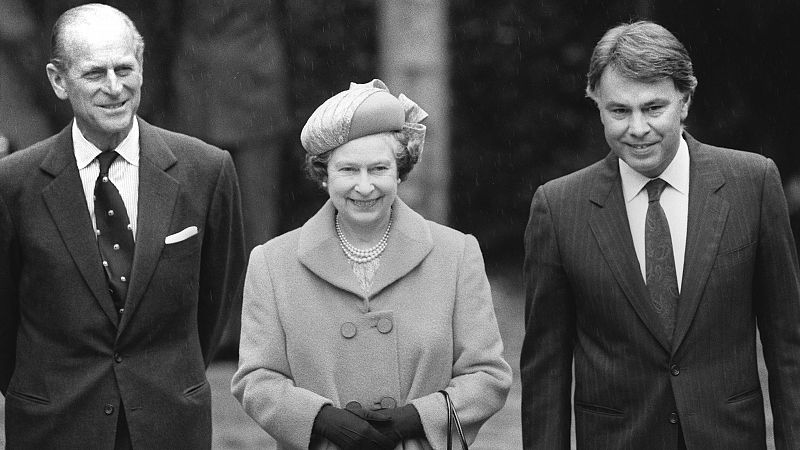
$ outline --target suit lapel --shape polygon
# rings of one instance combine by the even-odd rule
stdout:
[[[73,150],[71,134],[71,126],[67,126],[57,137],[54,147],[39,167],[54,178],[50,184],[46,186],[41,194],[65,244],[83,278],[96,298],[101,308],[111,321],[116,325],[118,318],[108,290],[108,285],[101,264],[101,260],[78,169]]]
[[[725,181],[712,156],[703,145],[684,133],[690,152],[690,180],[688,222],[686,248],[681,294],[679,299],[678,314],[674,338],[674,350],[678,349],[688,330],[697,310],[703,291],[716,256],[729,209],[729,203],[716,193]]]
[[[604,257],[614,276],[634,310],[660,344],[668,351],[671,347],[663,327],[650,302],[649,292],[641,275],[641,271],[631,236],[618,168],[618,162],[615,155],[609,154],[601,167],[601,171],[596,182],[597,187],[589,197],[593,207],[590,219],[590,226]]]
[[[177,162],[175,156],[153,127],[140,119],[140,156],[138,198],[137,225],[135,248],[130,285],[126,302],[126,308],[135,310],[153,274],[164,246],[164,240],[168,233],[173,212],[180,188],[179,182],[168,174],[167,170]],[[120,325],[120,331],[125,327],[129,314],[125,314]]]

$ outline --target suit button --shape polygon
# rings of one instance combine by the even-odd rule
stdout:
[[[115,353],[114,356],[114,361],[118,363],[121,363],[123,360],[122,356],[118,353]]]
[[[669,422],[672,424],[678,424],[679,422],[679,417],[677,412],[671,412],[669,418]]]
[[[352,411],[357,411],[362,409],[362,405],[357,401],[351,401],[346,404],[345,409]]]
[[[383,334],[386,334],[392,331],[393,327],[393,325],[392,320],[386,317],[384,317],[378,320],[377,327],[378,331]]]
[[[357,334],[357,328],[355,324],[351,322],[346,322],[341,325],[340,331],[343,337],[349,339],[353,337]]]
[[[670,367],[670,372],[672,376],[677,376],[680,374],[680,370],[678,366],[679,365],[673,364]]]
[[[391,397],[383,397],[380,401],[380,409],[396,408],[397,404],[395,399]]]
[[[114,406],[110,404],[106,404],[104,407],[104,412],[106,415],[110,415],[114,413]]]

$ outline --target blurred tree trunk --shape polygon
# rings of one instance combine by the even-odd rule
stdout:
[[[427,127],[424,151],[420,162],[411,173],[407,181],[401,184],[400,195],[408,204],[426,218],[442,223],[447,223],[449,219],[450,199],[449,191],[451,170],[449,121],[450,107],[448,33],[448,0],[380,0],[377,4],[380,78],[385,81],[394,95],[402,93],[420,105],[431,116],[424,122]]]
[[[643,19],[646,18],[651,18],[653,14],[654,10],[654,6],[655,0],[638,0],[636,7],[636,13],[638,17]]]

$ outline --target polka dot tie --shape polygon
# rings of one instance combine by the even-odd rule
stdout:
[[[669,225],[663,209],[660,204],[660,197],[667,184],[664,180],[657,178],[647,183],[646,187],[648,194],[649,200],[646,216],[645,237],[646,269],[646,282],[654,309],[662,321],[668,337],[671,339],[674,331],[676,318],[677,304],[679,296],[675,264]]]
[[[134,242],[129,219],[124,203],[117,189],[109,178],[108,173],[111,165],[118,155],[115,151],[105,151],[97,157],[100,164],[100,173],[95,185],[94,196],[94,208],[96,220],[96,231],[98,244],[109,286],[109,291],[119,314],[123,312],[129,282],[134,250]]]

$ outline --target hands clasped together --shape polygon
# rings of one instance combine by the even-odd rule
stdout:
[[[328,405],[323,406],[319,412],[313,424],[312,433],[323,436],[345,450],[369,449],[388,450],[394,449],[403,440],[420,437],[424,437],[424,430],[418,412],[411,403],[398,408],[391,408],[374,411],[361,408],[351,408],[343,409]]]

